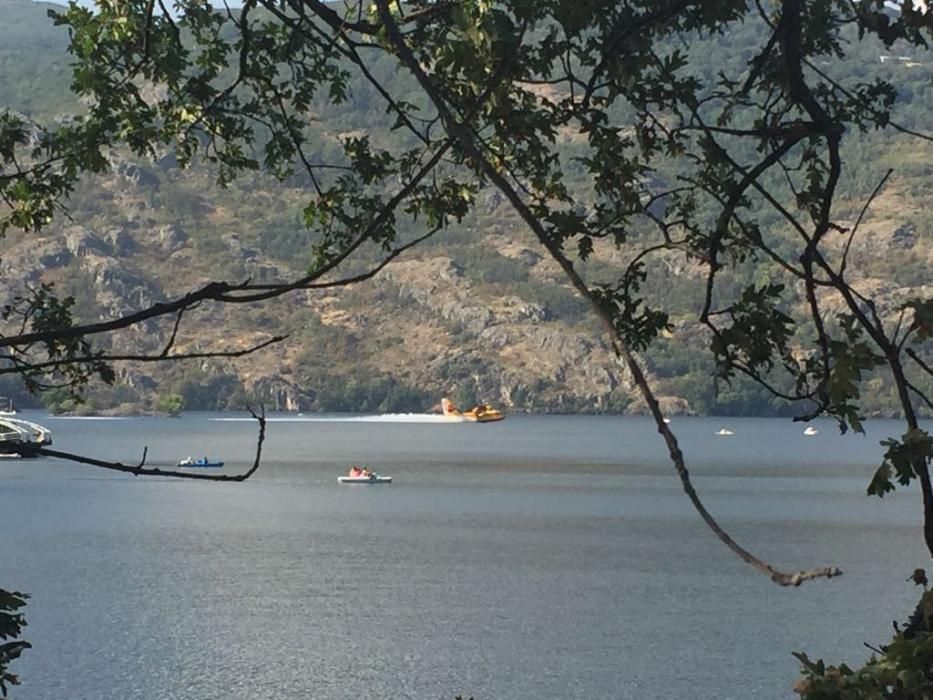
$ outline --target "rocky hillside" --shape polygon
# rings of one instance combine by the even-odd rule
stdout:
[[[180,394],[189,408],[227,408],[258,398],[278,410],[389,411],[431,409],[444,394],[464,403],[482,400],[512,410],[591,412],[641,410],[629,381],[591,317],[496,193],[486,193],[478,212],[458,229],[407,254],[372,280],[339,291],[303,292],[258,306],[205,306],[187,316],[175,346],[178,352],[250,346],[283,332],[288,339],[246,358],[170,365],[123,363],[115,387],[94,386],[89,396],[89,410],[141,410],[156,407],[161,396]],[[211,279],[277,281],[302,275],[312,243],[301,222],[306,193],[300,186],[255,176],[224,190],[203,167],[180,172],[169,157],[155,163],[136,163],[114,152],[110,174],[86,181],[72,199],[70,215],[39,236],[7,235],[1,263],[0,305],[31,283],[52,282],[76,298],[79,316],[87,320],[113,317],[176,296]],[[874,204],[850,255],[864,287],[891,309],[912,296],[931,293],[929,268],[933,258],[933,218],[925,202],[933,175],[930,143],[895,145],[869,134],[848,156],[866,161],[866,183],[890,163],[897,171],[884,195]],[[715,387],[710,379],[710,364],[698,350],[708,341],[694,320],[703,271],[673,254],[652,267],[647,292],[674,301],[676,333],[645,359],[669,412],[770,413],[787,410],[750,385]],[[47,27],[44,5],[23,0],[0,0],[0,13],[8,19],[0,28],[0,106],[47,118],[79,107],[69,95],[64,35]],[[114,348],[157,350],[172,331],[170,322],[154,322],[113,338]],[[622,251],[599,251],[587,269],[594,276],[625,259]],[[873,379],[872,409],[882,413],[892,404],[883,377]],[[854,220],[865,188],[853,182],[850,206]],[[52,392],[45,399],[58,407],[73,408]],[[371,258],[364,257],[354,263],[360,271]],[[6,383],[0,391],[15,393],[18,388]]]
[[[559,276],[517,231],[484,234],[482,245],[446,246],[442,240],[394,263],[374,280],[335,292],[301,292],[283,300],[243,307],[204,307],[189,316],[175,346],[178,352],[253,345],[283,331],[290,336],[283,342],[240,360],[207,360],[196,366],[120,365],[120,386],[111,391],[98,387],[90,398],[98,408],[115,403],[145,404],[161,393],[182,393],[188,406],[223,407],[255,395],[284,410],[394,410],[430,408],[444,394],[536,410],[602,410],[625,407],[627,388],[620,369]],[[304,260],[275,255],[263,246],[265,231],[289,224],[269,222],[258,232],[253,200],[260,199],[286,219],[299,213],[301,193],[258,188],[234,191],[216,190],[204,173],[161,170],[115,161],[112,175],[88,184],[75,200],[71,224],[51,228],[41,236],[10,236],[0,265],[6,302],[22,285],[50,281],[76,298],[79,315],[88,320],[116,316],[177,295],[211,279],[275,281],[301,276]],[[171,328],[156,322],[114,339],[114,347],[155,350]],[[185,217],[161,197],[167,191],[191,193]],[[511,289],[511,280],[524,280],[521,286]]]

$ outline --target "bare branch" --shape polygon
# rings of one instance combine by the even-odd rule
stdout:
[[[162,362],[212,358],[237,358],[245,356],[287,339],[287,335],[276,335],[262,342],[240,350],[224,350],[154,355],[134,354],[111,354],[103,353],[92,355],[70,357],[40,362],[30,362],[14,355],[0,356],[1,359],[13,362],[12,366],[0,367],[0,374],[20,374],[30,371],[75,364],[98,362]]]
[[[844,249],[838,275],[842,277],[845,271],[847,263],[847,259],[851,244],[859,226],[863,219],[870,205],[880,192],[887,180],[893,172],[893,169],[888,169],[871,194],[864,204],[856,221],[847,239]]]
[[[907,386],[922,402],[926,404],[928,408],[933,409],[933,401],[924,392],[915,385],[905,379],[905,382]]]
[[[933,368],[922,359],[916,351],[911,348],[907,348],[905,352],[915,363],[929,375],[933,376]]]
[[[355,275],[328,282],[312,283],[306,286],[305,289],[326,289],[349,285],[368,280],[374,277],[400,255],[427,240],[443,229],[439,225],[426,233],[401,246],[394,248],[379,264],[365,272]],[[263,289],[263,285],[252,285],[250,289]],[[250,299],[242,297],[236,297],[237,302]],[[276,285],[265,285],[274,289]]]
[[[238,474],[211,474],[200,472],[189,472],[170,469],[148,468],[144,467],[148,448],[144,448],[142,459],[137,465],[126,465],[120,462],[111,462],[25,443],[17,444],[16,451],[25,457],[42,456],[57,458],[97,467],[108,470],[128,473],[137,476],[159,476],[193,480],[223,482],[241,482],[250,478],[258,469],[261,463],[262,446],[264,442],[266,421],[264,407],[261,406],[258,414],[248,407],[246,408],[259,425],[259,429],[254,462],[248,471]]]
[[[70,339],[90,335],[106,333],[136,325],[146,320],[177,312],[203,301],[220,301],[230,303],[241,303],[275,298],[296,290],[308,289],[308,285],[335,269],[356,251],[430,172],[451,146],[451,140],[446,139],[416,174],[387,202],[379,213],[359,235],[337,255],[314,271],[292,282],[269,286],[263,285],[258,288],[267,290],[260,294],[236,296],[235,292],[256,289],[249,281],[237,284],[213,281],[193,292],[167,302],[158,302],[143,310],[104,322],[4,337],[0,337],[0,347],[20,346],[36,342]]]
[[[246,284],[234,285],[224,282],[210,282],[199,289],[168,302],[158,302],[140,311],[106,321],[79,326],[65,327],[51,330],[0,337],[0,347],[18,346],[38,342],[71,339],[83,336],[105,333],[133,326],[149,319],[175,313],[184,308],[188,308],[201,301],[216,299],[220,295],[232,290],[246,286]]]
[[[177,313],[171,334],[160,355],[162,357],[167,357],[169,352],[173,346],[186,309],[182,307]],[[196,306],[192,306],[191,309],[197,308]]]

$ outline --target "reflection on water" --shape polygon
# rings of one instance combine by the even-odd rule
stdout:
[[[497,425],[434,424],[413,420],[311,420],[270,422],[265,463],[254,479],[244,484],[199,484],[167,479],[138,479],[60,462],[23,460],[0,464],[0,584],[31,592],[28,637],[35,646],[18,665],[26,684],[15,697],[44,699],[75,698],[450,698],[461,692],[481,698],[786,698],[797,669],[790,650],[856,662],[866,656],[862,642],[884,641],[894,618],[905,617],[915,594],[902,579],[926,559],[918,531],[919,501],[912,492],[879,501],[864,498],[866,478],[880,457],[879,438],[898,431],[897,423],[873,422],[868,437],[841,438],[828,423],[813,437],[802,436],[803,426],[784,421],[730,419],[731,438],[713,437],[724,420],[674,419],[702,495],[740,541],[783,568],[839,564],[846,576],[792,590],[779,589],[731,556],[693,515],[665,459],[663,444],[646,420],[590,417],[512,417]],[[170,465],[186,454],[210,454],[227,461],[227,473],[249,467],[255,445],[255,423],[197,414],[183,418],[85,422],[42,418],[61,449],[128,461],[136,459],[146,443],[155,462]],[[339,486],[334,479],[350,462],[367,463],[396,479],[389,487]]]

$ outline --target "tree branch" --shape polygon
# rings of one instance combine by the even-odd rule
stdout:
[[[894,170],[889,168],[865,202],[853,227],[847,239],[844,249],[838,273],[839,277],[843,277],[847,264],[847,259],[851,244],[859,226],[872,202],[877,196]]]
[[[133,354],[104,354],[70,357],[34,363],[19,358],[13,355],[0,356],[0,359],[6,360],[14,364],[8,367],[0,367],[0,374],[21,374],[25,372],[67,365],[94,362],[161,362],[213,358],[239,358],[256,352],[271,345],[278,343],[289,337],[285,335],[276,335],[260,343],[241,350],[224,350],[184,353],[151,355]]]
[[[842,574],[838,568],[832,567],[791,573],[781,572],[753,555],[738,544],[722,528],[705,507],[693,486],[676,438],[665,422],[658,403],[637,361],[620,336],[610,316],[576,271],[571,262],[549,236],[541,223],[507,180],[476,145],[474,135],[468,127],[456,120],[442,97],[404,40],[389,10],[387,0],[377,0],[377,7],[388,37],[394,46],[401,61],[415,77],[440,114],[450,135],[458,140],[461,147],[485,176],[500,190],[568,277],[574,287],[590,304],[614,339],[613,343],[617,353],[626,363],[654,418],[659,432],[667,443],[671,457],[685,492],[700,516],[717,537],[742,559],[767,575],[777,584],[794,587],[814,578],[830,578]]]
[[[252,466],[245,472],[233,475],[225,474],[211,474],[200,472],[190,472],[171,469],[149,468],[144,467],[148,448],[144,448],[141,461],[136,465],[126,465],[120,462],[112,462],[43,447],[26,443],[19,443],[15,450],[24,457],[44,456],[67,460],[108,470],[126,473],[136,476],[159,476],[193,480],[223,482],[241,482],[247,480],[260,468],[262,448],[264,442],[266,421],[264,407],[260,405],[260,410],[258,414],[248,407],[246,408],[259,425],[255,456]]]
[[[933,376],[933,367],[926,363],[913,348],[907,348],[905,352],[915,363],[929,375]]]

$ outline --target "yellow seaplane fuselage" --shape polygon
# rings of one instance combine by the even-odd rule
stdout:
[[[442,402],[443,415],[453,418],[457,418],[472,422],[483,423],[502,421],[506,417],[502,412],[486,404],[480,404],[467,411],[461,411],[445,397]]]

